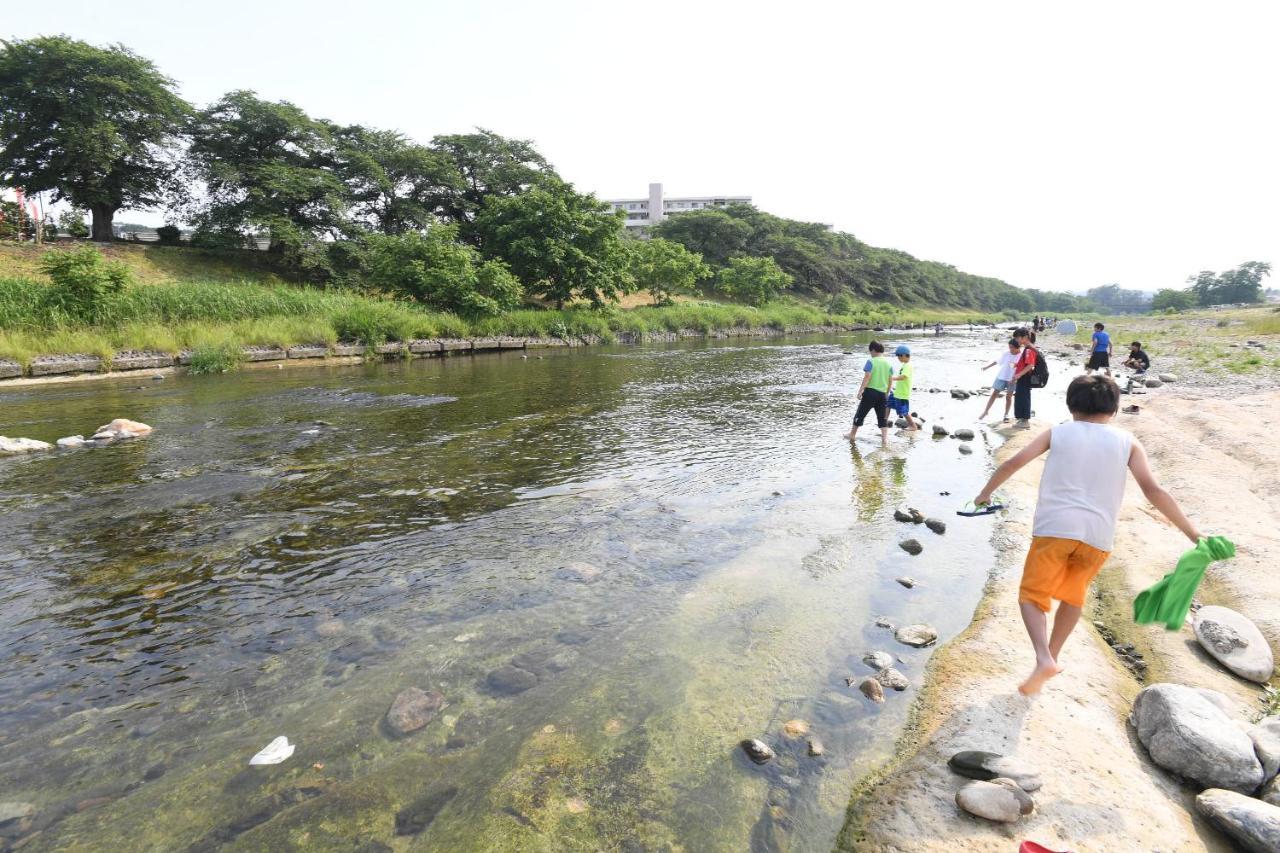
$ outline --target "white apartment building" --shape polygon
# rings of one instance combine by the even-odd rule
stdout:
[[[626,214],[625,227],[630,231],[642,236],[647,233],[648,227],[661,221],[668,216],[691,210],[720,207],[736,203],[751,204],[751,196],[725,196],[668,198],[664,196],[662,183],[650,183],[648,198],[632,199],[604,200],[615,210],[623,210]]]

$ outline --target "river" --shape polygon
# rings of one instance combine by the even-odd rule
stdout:
[[[27,850],[830,850],[855,781],[891,752],[931,652],[899,644],[874,618],[934,624],[944,639],[966,626],[992,562],[989,520],[954,515],[990,471],[996,435],[980,429],[972,456],[928,433],[933,421],[970,427],[982,404],[924,390],[980,387],[1001,345],[988,333],[905,339],[916,350],[916,408],[927,420],[924,432],[881,450],[873,427],[852,448],[843,438],[868,336],[552,350],[345,367],[249,370],[217,377],[126,378],[0,391],[0,433],[52,440],[124,416],[154,425],[153,436],[106,447],[0,459],[0,801],[32,804],[34,814],[0,827],[0,849],[25,832]],[[844,682],[871,672],[859,659],[870,648],[892,652],[912,686],[877,706]],[[409,686],[441,693],[446,704],[424,729],[393,738],[382,719],[395,696]],[[284,764],[249,768],[247,760],[279,734],[297,745]],[[945,535],[892,519],[900,503],[947,521]],[[750,736],[770,742],[779,757],[758,768],[736,746]],[[820,758],[781,727],[800,718],[825,748]],[[909,535],[925,546],[916,558],[897,547]]]

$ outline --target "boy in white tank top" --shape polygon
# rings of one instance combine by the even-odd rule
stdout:
[[[1065,395],[1073,419],[1043,432],[997,469],[975,500],[976,505],[990,503],[992,492],[1033,459],[1048,452],[1041,480],[1032,535],[1019,592],[1020,611],[1035,652],[1036,664],[1033,673],[1018,689],[1027,696],[1038,692],[1046,681],[1061,671],[1058,661],[1064,643],[1080,617],[1087,589],[1112,550],[1115,526],[1126,483],[1126,471],[1131,472],[1147,499],[1195,545],[1202,536],[1168,493],[1155,481],[1142,445],[1129,433],[1109,425],[1119,407],[1120,389],[1110,377],[1089,374],[1072,380]],[[1060,602],[1050,634],[1047,616],[1053,598]]]

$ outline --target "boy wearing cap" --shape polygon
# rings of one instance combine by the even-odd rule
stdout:
[[[919,426],[915,422],[910,411],[910,398],[913,376],[911,361],[911,350],[905,345],[899,345],[894,352],[901,365],[893,379],[888,399],[888,407],[907,420],[907,430],[917,430]]]

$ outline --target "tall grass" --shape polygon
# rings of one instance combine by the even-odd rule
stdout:
[[[760,308],[709,302],[686,301],[667,306],[614,309],[517,310],[500,316],[473,320],[424,309],[412,303],[356,293],[250,282],[199,281],[135,285],[101,300],[95,326],[85,326],[64,314],[45,297],[50,285],[32,278],[0,277],[0,356],[26,363],[40,354],[78,352],[109,357],[120,350],[198,353],[201,370],[229,369],[239,358],[234,356],[244,345],[286,346],[350,341],[371,345],[420,339],[483,336],[557,337],[592,336],[611,342],[620,334],[813,326],[921,322],[916,317],[934,322],[983,321],[992,317],[953,311],[906,311],[885,306],[856,303],[849,313],[835,316],[815,306],[792,301],[773,303]]]

